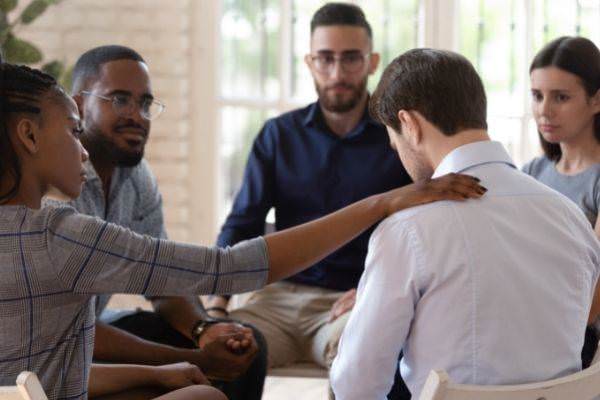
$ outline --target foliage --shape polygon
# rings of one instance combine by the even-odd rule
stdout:
[[[31,65],[43,63],[41,69],[58,79],[63,85],[66,84],[69,78],[69,71],[61,61],[53,60],[44,62],[44,57],[42,51],[34,44],[26,40],[17,37],[17,32],[21,26],[30,25],[47,10],[48,7],[55,5],[63,0],[32,0],[20,11],[19,4],[19,0],[0,0],[0,46],[5,61],[10,63]]]

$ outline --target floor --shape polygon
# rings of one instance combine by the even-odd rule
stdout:
[[[327,380],[323,379],[319,379],[307,378],[308,379],[292,378],[268,377],[265,386],[265,390],[263,396],[263,400],[328,400],[328,389]]]
[[[323,379],[308,378],[304,379],[298,378],[268,377],[265,386],[265,390],[263,396],[263,400],[324,400],[328,399],[328,387],[327,380]],[[108,307],[111,308],[121,309],[140,308],[146,309],[150,308],[150,304],[142,296],[122,295],[116,295],[112,297]]]

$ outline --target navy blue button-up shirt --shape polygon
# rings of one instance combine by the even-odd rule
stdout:
[[[385,127],[370,118],[366,110],[362,119],[352,131],[341,139],[327,127],[318,102],[307,107],[289,112],[267,121],[255,140],[248,160],[242,185],[229,215],[218,238],[218,246],[227,246],[264,233],[265,217],[271,207],[275,207],[276,229],[280,230],[316,219],[366,197],[408,184],[411,180],[401,163],[396,152],[391,149]],[[369,236],[373,230],[368,230],[348,244],[310,268],[290,278],[292,282],[340,290],[348,290],[356,287],[363,271]]]

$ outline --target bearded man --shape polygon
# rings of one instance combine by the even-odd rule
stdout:
[[[304,59],[314,79],[318,98],[317,102],[267,121],[255,140],[246,167],[243,184],[218,238],[218,246],[226,246],[264,233],[266,216],[271,208],[275,209],[275,228],[279,230],[316,219],[358,200],[389,189],[411,183],[410,178],[390,146],[385,127],[369,117],[367,82],[378,66],[379,55],[373,52],[371,28],[360,7],[344,3],[329,3],[318,10],[312,18],[310,52]],[[266,337],[269,365],[277,367],[301,361],[312,361],[328,369],[336,354],[338,341],[354,303],[356,288],[363,270],[371,230],[367,232],[304,272],[253,294],[245,306],[230,313],[231,317],[254,325]],[[227,299],[213,297],[207,310],[214,316],[226,317]]]
[[[154,98],[148,65],[139,53],[130,48],[116,45],[107,45],[94,48],[84,53],[74,66],[72,94],[79,107],[83,129],[81,140],[89,155],[89,160],[85,165],[87,180],[78,199],[70,204],[79,211],[128,228],[140,234],[166,239],[161,195],[156,180],[144,158],[144,151],[151,129],[151,121],[158,117],[164,109],[163,103]],[[233,321],[208,317],[197,297],[151,297],[153,311],[126,310],[116,314],[105,309],[110,296],[98,295],[96,306],[97,320],[93,358],[100,362],[160,365],[187,361],[200,367],[231,400],[255,400],[261,398],[266,370],[265,347],[258,333]],[[226,338],[242,334],[248,339],[241,348],[231,348]],[[136,394],[141,398],[149,398],[161,395],[164,390],[157,388],[146,388]]]

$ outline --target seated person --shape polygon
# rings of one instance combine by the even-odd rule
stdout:
[[[598,220],[598,212],[600,208],[600,79],[600,51],[591,40],[581,37],[561,37],[547,44],[534,58],[530,67],[530,73],[532,96],[532,112],[537,125],[539,138],[544,155],[529,162],[523,167],[523,171],[566,196],[579,206],[595,229],[596,235],[600,238],[600,224]],[[596,352],[598,341],[597,326],[600,326],[600,321],[589,321],[582,357],[584,368],[589,366]]]
[[[0,231],[0,358],[0,385],[13,385],[20,371],[27,370],[37,373],[49,399],[77,399],[121,393],[136,387],[161,383],[165,389],[178,389],[159,398],[163,399],[225,399],[224,395],[212,387],[194,385],[207,382],[197,367],[186,364],[169,379],[152,368],[124,369],[132,373],[127,375],[120,366],[99,365],[92,369],[95,323],[95,295],[106,293],[131,293],[155,296],[194,296],[211,293],[228,294],[254,290],[298,272],[332,252],[381,219],[400,209],[444,198],[479,197],[482,193],[475,179],[467,176],[450,176],[421,185],[412,185],[370,197],[316,221],[224,249],[192,245],[143,236],[100,219],[76,213],[72,207],[56,206],[41,207],[43,197],[52,187],[72,198],[77,197],[86,178],[83,164],[89,157],[79,140],[81,129],[77,105],[49,75],[23,66],[0,64]],[[249,339],[244,334],[229,338],[233,348]]]
[[[78,105],[83,128],[81,142],[89,154],[89,159],[84,165],[87,179],[78,198],[70,203],[78,212],[101,218],[139,233],[159,238],[166,238],[161,197],[156,180],[143,157],[145,146],[150,134],[151,122],[163,109],[154,98],[148,67],[143,58],[135,50],[122,46],[100,46],[85,52],[74,65],[72,94]],[[139,311],[124,312],[97,322],[96,329],[94,358],[106,362],[118,362],[140,364],[165,364],[185,361],[199,366],[214,382],[231,400],[260,400],[266,373],[266,345],[258,332],[250,332],[250,342],[245,349],[227,349],[226,335],[244,332],[249,329],[230,321],[218,321],[207,316],[198,298],[188,297],[151,297],[155,312]],[[111,296],[97,296],[96,313],[100,317]],[[139,98],[146,106],[133,105]]]
[[[331,370],[331,382],[337,399],[384,399],[392,384],[400,352],[404,355],[400,363],[401,373],[414,398],[418,398],[431,369],[445,369],[454,382],[480,385],[521,383],[548,380],[581,370],[580,353],[600,266],[600,245],[588,220],[573,202],[518,170],[500,143],[490,141],[486,128],[486,97],[482,83],[473,66],[461,55],[442,50],[416,49],[402,54],[387,67],[371,101],[371,111],[387,127],[392,145],[415,181],[450,173],[467,173],[478,177],[488,191],[480,202],[441,202],[397,213],[381,223],[371,237],[365,271],[358,288],[357,300],[341,340],[338,355]]]
[[[318,218],[355,201],[394,187],[409,184],[410,179],[391,147],[384,126],[371,119],[367,110],[368,97],[367,79],[377,68],[379,55],[373,52],[371,28],[361,9],[355,5],[342,3],[329,3],[315,12],[311,22],[310,54],[306,56],[306,63],[314,79],[319,101],[268,121],[255,140],[246,168],[243,184],[218,238],[218,246],[226,246],[263,233],[267,213],[273,206],[275,210],[275,228],[280,230]],[[264,334],[268,345],[269,366],[277,367],[301,361],[312,361],[328,369],[336,353],[338,341],[354,302],[355,289],[364,267],[369,231],[301,274],[253,294],[246,305],[232,312],[233,318],[253,324]],[[225,304],[213,299],[210,305],[225,308]]]

